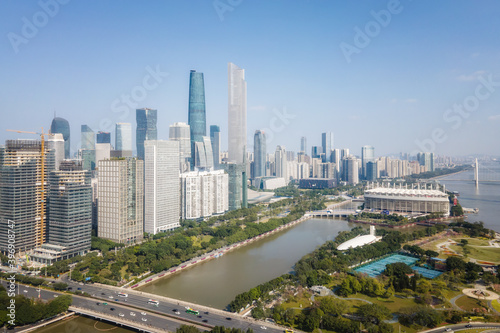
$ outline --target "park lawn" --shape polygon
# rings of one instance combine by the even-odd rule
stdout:
[[[446,289],[442,291],[443,296],[445,297],[447,301],[448,301],[457,296],[463,293],[459,290],[460,291],[454,291],[447,288]]]
[[[389,324],[393,327],[393,331],[396,332],[414,333],[421,331],[414,328],[405,326],[398,323],[393,323],[395,324]]]
[[[461,239],[464,239],[468,241],[468,245],[477,246],[489,246],[489,242],[488,241],[476,238],[460,237],[456,238],[452,238],[458,243],[460,243]]]
[[[398,311],[403,307],[409,307],[417,305],[413,299],[403,299],[393,296],[387,299],[378,297],[370,297],[360,293],[356,293],[358,294],[348,296],[351,298],[357,298],[364,299],[378,305],[383,306],[387,308],[394,313]]]
[[[499,313],[500,311],[500,303],[498,299],[494,300],[491,303],[494,309],[498,311]]]
[[[120,269],[121,277],[124,278],[125,274],[127,274],[128,265],[126,264]]]
[[[481,305],[480,301],[478,300],[464,295],[456,300],[456,305],[463,309],[467,311],[473,311],[474,308],[477,308],[484,307],[484,305]]]
[[[484,247],[468,246],[470,253],[469,252],[469,257],[479,260],[500,263],[500,248],[488,247]]]
[[[290,300],[281,304],[285,309],[292,308],[300,308],[300,305],[302,305],[302,309],[308,308],[311,304],[311,302],[310,297],[305,296],[305,297],[298,298],[300,297],[293,297],[293,300]]]

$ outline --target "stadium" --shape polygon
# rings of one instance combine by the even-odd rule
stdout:
[[[382,237],[378,236],[375,236],[375,228],[374,226],[370,226],[370,234],[366,235],[359,235],[341,244],[336,248],[341,251],[347,250],[351,248],[355,248],[369,244],[379,241]]]

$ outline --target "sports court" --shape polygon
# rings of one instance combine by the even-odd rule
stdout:
[[[426,278],[431,279],[433,279],[442,274],[442,272],[431,269],[428,269],[423,267],[415,266],[410,267],[419,274]]]
[[[382,259],[354,269],[355,272],[366,274],[371,277],[375,277],[381,274],[385,269],[386,265],[398,262],[402,262],[410,266],[419,260],[416,258],[398,254],[395,254],[388,257]]]

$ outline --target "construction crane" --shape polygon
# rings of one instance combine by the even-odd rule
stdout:
[[[7,131],[11,132],[31,134],[40,135],[41,141],[40,157],[41,163],[41,188],[40,186],[41,209],[39,210],[40,228],[40,240],[38,245],[43,245],[45,237],[44,231],[46,204],[45,181],[45,136],[54,136],[49,130],[49,133],[44,133],[43,126],[41,132],[22,131],[20,130],[13,130],[7,129]]]

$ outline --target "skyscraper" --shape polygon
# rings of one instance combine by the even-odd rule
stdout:
[[[181,122],[177,122],[169,126],[169,140],[179,142],[179,153],[180,171],[183,172],[189,171],[191,160],[191,153],[190,130],[190,126],[185,123]]]
[[[343,180],[347,182],[352,185],[355,185],[359,183],[359,178],[358,161],[355,156],[349,155],[343,161],[343,171],[344,173]]]
[[[95,141],[95,134],[93,130],[87,125],[81,125],[81,149],[93,150],[94,149]]]
[[[124,151],[126,152],[130,152],[130,156],[131,156],[132,150],[132,135],[131,124],[129,123],[117,123],[116,125],[115,136],[115,150],[123,152]]]
[[[143,239],[144,217],[144,161],[134,158],[124,158],[122,159],[114,159],[99,161],[98,166],[99,171],[98,178],[98,237],[108,239],[115,242],[127,244],[134,243]]]
[[[333,143],[334,143],[334,139],[333,132],[324,132],[326,133],[322,133],[322,151],[324,155],[323,163],[324,162],[331,162],[332,158],[331,156],[332,154],[332,150],[334,146]]]
[[[66,259],[78,255],[82,255],[89,251],[91,246],[92,204],[92,190],[90,182],[90,171],[83,170],[81,161],[68,160],[62,162],[59,170],[52,171],[49,175],[48,216],[48,243],[66,248],[62,253],[62,259]]]
[[[190,75],[189,97],[188,120],[190,128],[191,152],[191,161],[194,161],[195,157],[195,142],[202,142],[205,135],[206,137],[206,116],[205,103],[204,80],[203,73],[197,72],[195,70],[191,70]],[[195,163],[191,163],[192,168]]]
[[[47,182],[47,175],[54,167],[47,163],[42,174],[42,153],[48,163],[48,150],[41,152],[41,142],[34,140],[7,140],[5,147],[0,147],[0,251],[5,253],[9,251],[8,235],[15,233],[16,252],[32,249],[45,243],[47,231],[46,208],[47,191],[44,186]],[[13,226],[11,232],[9,226]]]
[[[426,167],[426,171],[434,171],[434,154],[429,152],[422,152],[417,154],[417,159],[421,165]]]
[[[374,153],[374,147],[372,146],[363,146],[361,149],[362,169],[362,175],[363,179],[367,179],[367,164],[368,162],[372,162],[375,160]]]
[[[136,120],[137,124],[136,133],[136,139],[137,157],[140,159],[144,159],[144,141],[149,140],[157,140],[157,110],[153,109],[144,108],[142,109],[136,109]]]
[[[149,140],[144,142],[145,152],[145,158],[144,162],[145,170],[145,201],[144,231],[151,234],[172,230],[180,226],[179,221],[180,198],[179,167],[179,141]]]
[[[288,174],[288,169],[286,152],[285,147],[281,146],[277,146],[275,154],[275,159],[276,177],[280,177],[285,179],[285,183],[288,184],[289,179]]]
[[[266,150],[266,139],[265,132],[260,130],[256,130],[254,137],[254,178],[261,177],[265,176]]]
[[[97,138],[96,143],[101,144],[111,144],[111,136],[110,132],[106,132],[100,131],[97,134]]]
[[[311,157],[314,158],[319,158],[322,151],[322,148],[318,146],[312,146],[311,149]]]
[[[51,151],[50,154],[52,159],[53,157],[54,169],[58,170],[59,168],[60,163],[64,160],[65,156],[65,144],[62,133],[56,133],[48,137],[47,144],[47,148]]]
[[[301,146],[300,151],[304,153],[308,152],[307,151],[307,138],[303,136],[302,138],[301,136]]]
[[[195,158],[194,162],[196,168],[201,169],[209,170],[213,170],[213,155],[211,143],[209,137],[206,136],[202,137],[202,142],[195,142]]]
[[[234,162],[238,164],[242,164],[244,159],[244,155],[246,151],[247,127],[246,123],[247,119],[247,88],[244,70],[232,63],[228,63],[228,158],[229,162]]]
[[[212,146],[214,169],[217,170],[220,168],[220,127],[216,125],[211,125],[210,128],[210,138]]]
[[[68,159],[70,158],[70,128],[69,123],[68,121],[64,119],[59,117],[55,117],[52,122],[51,125],[51,133],[59,133],[63,134],[63,138],[65,143],[65,158]]]

